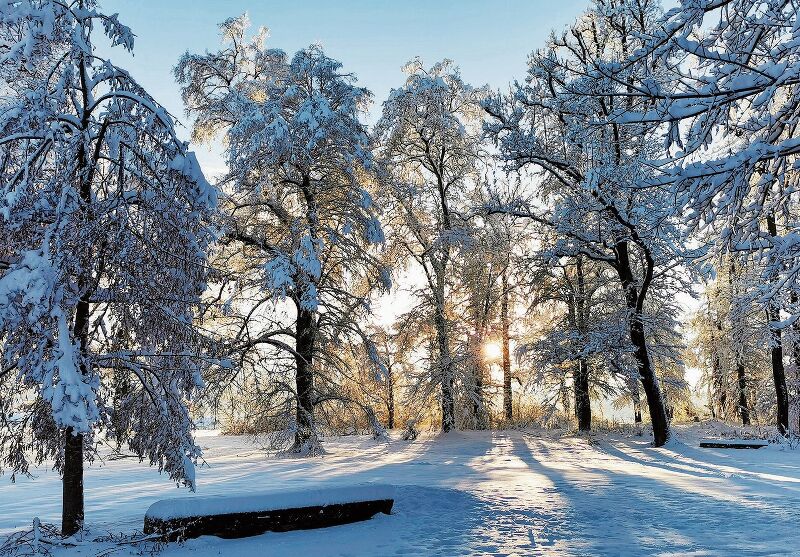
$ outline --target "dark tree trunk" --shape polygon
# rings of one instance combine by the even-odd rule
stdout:
[[[750,415],[747,398],[747,379],[744,365],[742,361],[741,353],[737,350],[736,354],[737,360],[737,372],[738,394],[738,408],[740,417],[743,425],[750,425]]]
[[[65,429],[64,442],[64,461],[62,495],[62,536],[72,536],[83,526],[84,516],[83,450],[83,434],[74,434],[73,428],[69,427]],[[73,338],[78,341],[81,358],[79,368],[81,374],[86,375],[90,372],[86,365],[89,345],[90,291],[93,255],[91,248],[85,253],[77,254],[84,271],[76,278],[82,295],[76,306],[72,331]],[[92,223],[92,177],[93,173],[85,143],[81,143],[77,153],[76,176],[79,181],[79,193],[84,217],[87,225]],[[82,55],[79,74],[81,83],[83,107],[89,103],[90,91],[85,60]],[[81,129],[88,132],[90,114],[86,109],[81,124]]]
[[[488,428],[488,424],[486,419],[485,404],[483,398],[483,392],[484,388],[482,376],[483,372],[482,365],[478,364],[475,369],[476,376],[475,379],[475,390],[473,402],[474,427],[479,430],[484,430]]]
[[[661,392],[650,357],[642,317],[643,305],[644,301],[643,296],[652,278],[653,264],[648,256],[646,273],[641,292],[637,288],[630,262],[627,242],[622,241],[615,245],[617,261],[615,266],[625,293],[626,304],[630,314],[629,329],[630,340],[634,349],[634,356],[637,363],[638,372],[648,405],[654,437],[654,446],[659,447],[666,443],[670,436],[669,424]]]
[[[508,270],[505,269],[502,275],[501,317],[502,351],[503,385],[503,404],[505,419],[510,422],[513,418],[512,380],[510,354],[510,346],[509,299]]]
[[[435,283],[434,288],[435,307],[434,322],[436,329],[438,349],[438,371],[441,375],[441,381],[442,431],[447,432],[455,429],[454,374],[452,358],[450,353],[449,328],[445,314],[446,275],[451,253],[450,241],[445,239],[438,263],[434,262]],[[436,154],[439,162],[434,163],[429,151],[429,161],[433,163],[437,189],[439,196],[442,228],[446,231],[451,231],[452,227],[447,195],[447,186],[445,182],[443,165],[447,155],[445,148],[441,148]]]
[[[794,402],[800,402],[800,320],[792,323],[792,359],[794,370],[794,380],[795,390],[792,394]],[[790,297],[791,303],[796,308],[800,298],[796,292],[792,290]],[[800,423],[798,423],[798,432],[800,432]],[[798,417],[800,420],[800,415]]]
[[[736,286],[734,281],[736,272],[735,261],[731,258],[728,277],[729,295],[729,313],[731,324],[731,335],[734,347],[734,356],[736,368],[738,399],[737,410],[743,425],[750,425],[750,413],[747,398],[747,383],[746,370],[744,364],[743,347],[741,342],[736,340],[736,335],[732,334],[735,329],[733,316],[735,309]]]
[[[578,423],[578,427],[580,431],[587,431],[591,430],[591,410],[589,392],[589,371],[588,364],[584,358],[580,358],[575,369],[575,375],[573,379],[575,391],[575,410]]]
[[[65,433],[64,460],[62,502],[62,535],[69,536],[77,532],[82,526],[84,517],[83,460],[83,434],[74,434],[72,427],[67,427]],[[73,326],[73,337],[78,339],[82,357],[87,355],[90,311],[90,305],[88,299],[88,294],[84,294],[76,307],[75,318]],[[89,373],[83,357],[80,364],[80,372],[85,375]]]
[[[768,328],[769,326],[772,370],[776,396],[776,425],[779,433],[785,436],[788,432],[789,414],[788,393],[786,384],[781,331],[777,324],[780,320],[780,303],[776,300],[771,300],[768,305],[767,310]],[[773,237],[777,237],[777,229],[774,215],[770,214],[767,218],[768,233]]]
[[[709,405],[712,419],[717,419],[717,415],[715,401],[715,395],[713,387],[709,387],[709,393],[708,391],[709,401]],[[714,372],[713,369],[714,366],[712,362],[712,376]]]
[[[314,395],[313,358],[316,328],[314,312],[300,308],[298,303],[298,313],[296,327],[296,391],[297,395],[296,412],[297,430],[295,436],[295,450],[300,450],[312,436],[314,427]]]
[[[647,402],[654,434],[654,443],[656,447],[663,446],[669,438],[669,425],[659,385],[651,364],[648,351],[643,327],[640,321],[634,319],[630,326],[630,334],[638,366],[640,378]]]
[[[63,480],[62,503],[62,535],[70,536],[76,533],[82,526],[84,519],[83,459],[83,434],[74,435],[71,427],[66,429],[65,436]]]
[[[789,412],[788,403],[788,394],[785,377],[785,370],[783,360],[783,354],[781,330],[772,324],[780,321],[780,308],[776,302],[770,302],[767,311],[767,316],[769,324],[770,341],[771,363],[776,396],[776,424],[778,431],[781,435],[786,435],[788,431],[788,416]]]
[[[83,460],[83,434],[74,434],[72,427],[67,427],[65,433],[62,503],[62,535],[69,536],[77,532],[82,526],[84,517]],[[88,347],[88,331],[90,308],[87,293],[76,306],[73,336],[78,340],[82,355],[86,355]],[[83,375],[88,373],[83,357],[79,368]]]
[[[710,403],[712,418],[717,418],[724,421],[726,414],[725,410],[727,399],[725,388],[725,384],[720,353],[721,346],[720,345],[723,341],[723,327],[719,313],[715,317],[709,310],[709,317],[716,331],[716,335],[712,333],[711,338],[711,342],[713,351],[712,364],[711,398]]]
[[[714,351],[712,359],[712,379],[711,398],[710,403],[712,418],[724,419],[724,391],[720,356],[719,351],[719,343],[722,342],[721,336],[721,327],[717,321],[717,329],[720,333],[718,337],[711,336],[712,348]]]
[[[437,304],[434,317],[437,333],[438,364],[441,378],[442,431],[449,432],[455,428],[455,408],[453,388],[454,384],[452,365],[447,334],[447,325],[446,318],[444,314],[444,301],[440,299]]]
[[[387,425],[388,429],[394,429],[395,425],[395,413],[394,390],[394,376],[390,365],[387,371],[387,411],[388,415],[387,420]]]
[[[579,431],[589,431],[591,427],[591,406],[589,390],[589,367],[586,358],[579,358],[573,379],[575,394],[575,411],[578,422]],[[575,310],[576,324],[580,335],[582,346],[586,341],[588,317],[587,315],[586,288],[583,269],[583,259],[579,255],[576,260],[576,274],[577,290],[575,300]]]

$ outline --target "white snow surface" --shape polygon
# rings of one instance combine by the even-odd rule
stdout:
[[[235,540],[208,537],[166,545],[160,554],[166,557],[259,556],[516,555],[520,556],[639,555],[683,556],[798,555],[800,551],[796,522],[800,499],[800,450],[774,444],[758,450],[699,449],[699,439],[716,435],[703,424],[676,427],[676,437],[665,448],[651,448],[649,438],[622,434],[596,434],[587,438],[564,432],[540,431],[461,432],[427,436],[411,443],[395,439],[386,444],[364,437],[328,439],[326,456],[306,459],[267,457],[246,437],[200,436],[206,464],[197,468],[197,497],[245,495],[272,490],[302,491],[372,482],[396,485],[395,504],[391,515],[380,514],[368,521],[322,529],[276,533]],[[132,458],[96,463],[86,469],[86,522],[93,536],[141,531],[145,511],[155,500],[188,495],[185,489],[175,489],[166,478]],[[57,473],[40,468],[36,479],[0,480],[0,535],[28,527],[36,515],[44,522],[58,523],[62,491]],[[51,552],[55,556],[96,555],[109,548],[108,542],[84,542]],[[126,544],[110,555],[136,555],[139,550]]]
[[[150,506],[146,513],[147,517],[164,520],[178,518],[278,510],[283,509],[322,506],[355,502],[393,499],[395,495],[394,486],[379,484],[362,484],[350,486],[304,489],[293,491],[274,491],[256,494],[233,496],[185,497],[160,500]]]

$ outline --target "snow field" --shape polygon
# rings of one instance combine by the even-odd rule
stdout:
[[[247,437],[200,437],[207,465],[198,467],[198,493],[171,488],[170,481],[133,459],[110,461],[86,470],[87,520],[93,532],[131,533],[141,529],[145,510],[158,498],[249,495],[257,492],[311,490],[374,482],[397,485],[393,515],[379,515],[365,522],[317,530],[274,533],[234,541],[208,537],[163,547],[161,555],[195,557],[213,555],[259,556],[512,555],[794,555],[800,552],[795,520],[800,501],[800,451],[774,446],[756,450],[697,449],[697,441],[708,433],[700,426],[677,428],[677,438],[661,450],[650,447],[647,438],[597,434],[588,438],[554,432],[459,432],[406,442],[377,443],[365,437],[329,439],[325,457],[308,459],[266,457]],[[56,473],[42,469],[35,480],[23,479],[0,486],[0,534],[29,525],[33,516],[57,524],[60,510],[60,482]],[[98,542],[58,550],[54,555],[95,555],[108,546]],[[112,555],[136,555],[136,549],[124,546]]]

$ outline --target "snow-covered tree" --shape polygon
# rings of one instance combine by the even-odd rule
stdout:
[[[479,183],[479,161],[481,157],[480,102],[485,93],[464,83],[457,68],[449,61],[439,62],[427,70],[418,58],[406,65],[407,80],[404,86],[392,90],[383,107],[383,114],[376,127],[376,137],[385,183],[388,210],[397,215],[394,233],[401,237],[407,255],[424,273],[425,287],[419,292],[430,309],[436,337],[436,354],[432,380],[440,385],[442,429],[447,432],[455,427],[455,403],[454,390],[457,377],[453,346],[452,323],[448,323],[447,312],[454,252],[467,235],[468,224],[464,219],[466,193]]]
[[[485,222],[475,225],[469,247],[458,258],[454,267],[458,278],[449,297],[458,299],[458,313],[462,316],[454,330],[460,333],[464,356],[464,385],[463,394],[467,408],[463,422],[469,427],[475,429],[487,429],[489,422],[489,408],[488,391],[489,371],[485,348],[492,338],[493,326],[502,299],[501,280],[507,265],[508,242],[506,237],[496,233],[490,223]]]
[[[590,430],[592,417],[591,404],[592,393],[597,398],[616,396],[630,385],[632,347],[627,335],[624,305],[619,303],[619,290],[607,266],[579,255],[571,258],[553,258],[540,251],[527,259],[526,301],[528,314],[538,324],[527,329],[521,340],[519,350],[520,358],[531,363],[534,370],[532,380],[544,393],[551,406],[563,399],[561,388],[572,390],[574,412],[580,430]],[[547,247],[548,234],[542,238],[542,243]]]
[[[674,77],[666,81],[635,80],[628,84],[618,108],[608,114],[608,121],[639,122],[656,127],[660,124],[668,128],[666,147],[670,149],[670,156],[654,162],[650,184],[671,196],[696,237],[708,243],[712,259],[727,252],[764,259],[758,266],[764,271],[759,288],[751,290],[755,299],[766,309],[776,400],[776,424],[781,433],[788,430],[788,394],[786,384],[782,330],[800,316],[798,278],[800,263],[797,224],[790,206],[796,204],[797,158],[800,147],[796,136],[800,106],[797,59],[800,54],[798,4],[779,0],[701,0],[683,3],[665,14],[658,25],[644,32],[642,46],[621,64],[596,67],[595,73],[617,81],[628,71],[642,76],[655,67],[663,68]]]
[[[458,254],[454,295],[462,308],[457,313],[462,316],[460,329],[467,338],[466,363],[467,390],[471,398],[473,424],[479,427],[487,427],[495,391],[502,391],[502,418],[508,424],[513,420],[512,386],[513,374],[511,337],[520,330],[515,324],[518,306],[522,300],[520,289],[529,276],[528,261],[535,244],[530,220],[517,218],[506,214],[493,214],[472,219],[471,238],[466,248]],[[474,208],[484,206],[501,190],[508,196],[513,197],[516,186],[494,176],[491,184],[486,183],[474,191],[469,201]],[[491,379],[490,366],[496,363],[502,371],[502,385],[495,385]]]
[[[104,435],[126,442],[134,453],[168,473],[171,479],[194,487],[194,462],[201,452],[191,436],[192,425],[186,403],[199,386],[210,348],[194,322],[208,273],[207,252],[213,237],[210,225],[217,191],[206,182],[191,151],[176,137],[172,118],[126,71],[98,56],[93,46],[93,28],[101,28],[112,45],[133,49],[133,33],[115,17],[99,12],[94,1],[19,0],[0,4],[0,256],[4,262],[0,269],[0,453],[4,466],[16,473],[28,473],[30,463],[53,459],[64,480],[62,533],[73,535],[83,522],[83,463]]]
[[[761,305],[755,302],[749,292],[760,283],[761,268],[746,263],[746,258],[729,256],[717,259],[715,279],[705,284],[702,296],[703,305],[692,317],[690,325],[691,329],[690,357],[692,365],[703,371],[702,380],[709,393],[709,406],[713,417],[724,419],[736,416],[747,426],[756,415],[774,413],[775,399],[767,392],[762,392],[761,385],[769,384],[770,370],[769,327],[765,321]],[[772,400],[767,407],[760,401]]]
[[[342,64],[326,55],[318,45],[302,49],[290,58],[283,50],[266,48],[267,29],[262,28],[251,38],[247,36],[248,18],[243,15],[220,24],[224,46],[219,52],[183,55],[175,69],[188,113],[195,117],[193,136],[199,140],[224,136],[229,174],[222,180],[225,188],[226,240],[234,250],[246,250],[248,271],[260,278],[263,297],[242,310],[252,315],[254,307],[289,299],[295,323],[275,329],[251,330],[252,321],[245,319],[236,341],[247,349],[268,344],[293,354],[295,385],[283,384],[296,404],[294,450],[301,452],[313,450],[316,436],[314,406],[335,395],[333,381],[324,380],[323,371],[341,363],[332,349],[349,337],[363,337],[357,319],[369,310],[368,297],[375,287],[389,287],[389,275],[376,256],[375,247],[385,240],[370,191],[372,163],[368,134],[360,118],[371,93],[355,85],[353,75],[341,72]]]
[[[652,347],[648,341],[648,297],[657,289],[673,290],[679,286],[672,271],[682,258],[678,221],[673,217],[671,201],[660,192],[642,187],[650,178],[649,160],[659,154],[660,143],[648,134],[648,126],[637,123],[602,122],[606,115],[616,110],[629,81],[637,78],[632,74],[598,79],[596,68],[624,61],[641,45],[642,37],[657,23],[658,7],[654,1],[600,0],[564,34],[552,37],[548,47],[531,55],[527,83],[516,88],[505,102],[497,96],[484,104],[494,118],[487,130],[496,137],[504,159],[511,170],[534,169],[540,173],[541,185],[534,199],[493,207],[490,211],[527,216],[552,229],[558,238],[550,253],[558,257],[581,257],[608,265],[616,275],[627,312],[628,332],[641,384],[647,399],[656,445],[661,446],[669,438],[668,419],[653,362]],[[661,79],[659,72],[650,72],[651,79]]]

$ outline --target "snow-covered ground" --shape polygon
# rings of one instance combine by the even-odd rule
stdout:
[[[198,469],[198,496],[247,494],[260,491],[379,482],[398,486],[393,515],[379,515],[369,521],[325,529],[277,533],[236,540],[207,537],[164,547],[161,555],[170,556],[441,555],[800,555],[800,450],[774,445],[758,450],[698,449],[697,441],[710,433],[701,425],[677,428],[677,437],[667,448],[653,449],[646,438],[621,435],[595,435],[591,439],[553,432],[461,432],[406,442],[379,443],[363,437],[328,440],[324,458],[298,459],[265,457],[247,438],[210,436],[201,438],[207,466]],[[159,498],[188,496],[186,489],[175,489],[167,479],[131,458],[92,466],[86,473],[86,518],[93,532],[130,533],[141,529],[146,507]],[[58,523],[61,487],[57,473],[40,469],[35,480],[23,479],[11,485],[5,477],[0,485],[0,535],[29,525],[35,515],[45,522]],[[55,555],[94,555],[111,546],[97,543],[56,550]],[[136,554],[136,549],[125,545],[112,555]]]

